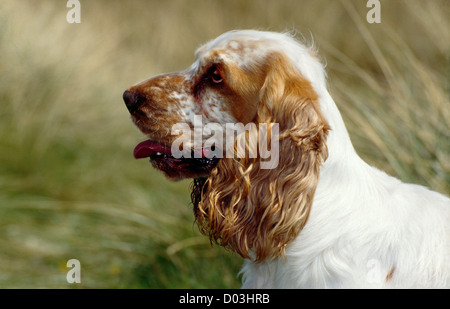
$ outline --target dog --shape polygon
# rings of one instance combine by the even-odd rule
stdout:
[[[171,179],[194,178],[192,197],[195,219],[201,232],[209,237],[211,241],[234,251],[245,259],[241,274],[244,288],[449,288],[450,281],[450,198],[419,185],[407,184],[367,164],[357,155],[339,111],[327,89],[325,71],[314,49],[306,46],[289,34],[249,30],[235,30],[223,34],[197,49],[193,64],[183,71],[156,76],[130,87],[122,95],[134,123],[149,139],[136,146],[134,153],[135,158],[150,158],[152,165]],[[261,142],[278,149],[274,163],[263,166],[268,160],[257,150],[262,148]],[[236,138],[223,138],[233,123],[242,124]],[[264,130],[256,125],[266,125]]]

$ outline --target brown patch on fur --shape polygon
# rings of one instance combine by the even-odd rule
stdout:
[[[386,276],[386,279],[385,277],[386,282],[390,281],[392,278],[395,271],[395,267],[394,265]]]
[[[178,99],[169,96],[175,91],[182,94],[186,93],[187,84],[182,72],[177,73],[171,73],[157,76],[149,79],[127,89],[140,97],[141,102],[138,108],[130,114],[136,126],[144,133],[157,140],[164,141],[166,145],[170,145],[175,136],[171,136],[171,130],[172,126],[181,121],[181,115],[179,114],[180,106]]]
[[[228,104],[234,117],[241,123],[246,124],[252,121],[255,121],[257,110],[257,106],[259,99],[259,90],[262,86],[264,81],[265,72],[259,68],[247,73],[245,73],[238,66],[229,64],[226,67],[228,79],[227,79],[230,89],[232,89],[235,94],[235,99],[228,100]]]
[[[224,80],[222,84],[213,86],[214,90],[222,96],[222,108],[229,111],[237,121],[246,124],[255,120],[257,109],[257,105],[259,101],[259,91],[264,83],[265,73],[265,68],[256,66],[255,65],[250,68],[242,68],[235,64],[229,61],[224,61],[222,57],[230,51],[222,49],[215,49],[211,51],[206,60],[206,68],[213,66],[219,71]],[[205,67],[201,71],[205,72]]]
[[[280,127],[280,144],[279,165],[274,169],[260,169],[261,158],[223,158],[208,178],[195,184],[193,192],[201,193],[201,197],[193,196],[194,211],[200,231],[209,236],[212,241],[231,249],[245,258],[258,262],[284,255],[285,247],[296,238],[306,223],[310,212],[314,194],[318,182],[320,165],[327,159],[326,137],[329,127],[320,109],[317,96],[312,86],[293,66],[284,56],[278,53],[273,53],[266,58],[267,66],[257,71],[265,74],[258,96],[258,105],[254,111],[256,123],[278,123]],[[241,79],[234,88],[241,93],[252,90],[244,88],[249,86]]]

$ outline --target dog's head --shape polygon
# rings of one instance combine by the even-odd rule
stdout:
[[[256,261],[279,255],[289,241],[295,237],[306,221],[318,179],[320,165],[327,157],[326,137],[329,127],[321,112],[314,84],[317,74],[323,74],[322,68],[311,51],[287,35],[275,33],[254,31],[233,31],[224,34],[196,50],[194,63],[184,71],[156,76],[133,86],[126,90],[123,97],[134,123],[149,139],[136,146],[134,153],[136,158],[150,157],[153,166],[164,172],[171,179],[196,178],[193,194],[196,218],[201,230],[221,245],[229,247],[248,259],[252,250]],[[295,56],[306,66],[301,70],[292,62]],[[270,144],[270,157],[263,150]]]

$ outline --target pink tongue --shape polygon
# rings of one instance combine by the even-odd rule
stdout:
[[[137,145],[134,150],[134,157],[137,159],[149,157],[159,152],[160,153],[171,153],[171,148],[157,142],[151,141],[152,140],[149,140],[142,142]]]

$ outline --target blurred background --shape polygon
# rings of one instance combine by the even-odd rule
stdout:
[[[81,24],[68,24],[66,1],[22,0],[0,0],[0,288],[233,288],[240,287],[238,273],[242,259],[218,247],[211,247],[208,239],[200,235],[194,223],[190,201],[190,181],[171,182],[144,160],[134,160],[132,153],[134,146],[145,138],[132,124],[122,100],[122,92],[131,85],[156,74],[184,69],[192,63],[194,50],[203,43],[228,30],[249,28],[274,31],[295,30],[308,41],[314,41],[327,67],[330,91],[342,113],[357,151],[368,162],[407,182],[419,183],[445,194],[450,194],[450,106],[449,101],[450,45],[450,0],[381,0],[381,24],[368,24],[366,0],[240,0],[212,1],[208,0],[122,1],[81,0]],[[81,264],[81,284],[68,284],[66,261],[77,258]]]

